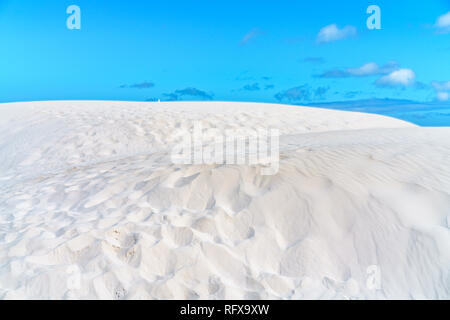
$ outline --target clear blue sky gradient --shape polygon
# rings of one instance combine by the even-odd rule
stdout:
[[[277,102],[276,94],[299,86],[312,93],[309,98],[283,102],[308,103],[375,98],[406,99],[431,102],[437,98],[432,81],[450,81],[450,33],[438,33],[434,25],[437,18],[450,10],[450,0],[410,1],[402,0],[350,1],[266,1],[262,0],[192,1],[185,0],[153,1],[74,0],[70,1],[28,0],[0,0],[0,102],[40,100],[80,99],[123,100],[172,99],[174,92],[179,99],[190,100],[207,99],[237,101]],[[410,87],[379,87],[375,83],[380,76],[333,78],[317,77],[328,70],[355,68],[372,61],[381,66],[394,60],[400,67],[413,70],[418,84]],[[356,36],[328,43],[317,43],[319,29],[331,24],[355,26],[357,32]],[[382,30],[367,30],[367,6],[374,3],[381,8]],[[81,8],[81,30],[68,30],[66,8],[73,3]],[[323,94],[313,94],[322,87]],[[146,86],[141,83],[155,84]]]

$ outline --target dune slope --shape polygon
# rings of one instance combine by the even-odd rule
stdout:
[[[320,298],[355,299],[367,298],[450,299],[450,128],[421,128],[399,120],[376,115],[301,107],[247,103],[201,102],[143,103],[124,102],[69,101],[0,104],[0,298],[115,299],[310,299]],[[171,163],[170,150],[181,138],[172,133],[179,128],[190,129],[197,120],[205,127],[218,129],[270,127],[280,129],[280,166],[277,175],[262,176],[257,165],[217,164],[184,165]]]

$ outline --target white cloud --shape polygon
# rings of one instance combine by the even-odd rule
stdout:
[[[358,77],[381,76],[374,84],[380,87],[407,87],[413,85],[418,89],[426,87],[421,83],[416,81],[416,76],[413,70],[405,68],[399,68],[398,62],[391,61],[381,66],[374,62],[370,62],[356,68],[336,69],[329,70],[319,75],[320,78],[339,78]],[[450,86],[450,82],[446,83],[436,82],[432,84],[436,87],[436,91],[447,91]],[[438,90],[438,87],[445,87],[445,90]]]
[[[240,43],[240,45],[244,45],[248,43],[251,40],[259,36],[260,35],[262,35],[262,31],[261,33],[258,29],[254,29],[245,34]]]
[[[440,101],[448,101],[450,98],[450,94],[447,92],[438,92],[437,95],[437,99]]]
[[[436,81],[432,82],[432,85],[436,91],[436,94],[437,100],[442,101],[446,101],[450,100],[450,81],[444,82],[439,82]]]
[[[357,76],[366,76],[389,73],[397,69],[397,63],[393,62],[389,62],[389,63],[381,67],[376,63],[372,62],[365,64],[358,68],[351,68],[347,69],[347,71],[350,75]]]
[[[382,77],[378,80],[377,80],[376,84],[380,86],[388,86],[392,87],[401,86],[408,86],[414,84],[415,80],[415,74],[413,70],[409,69],[400,69],[395,71],[394,71],[387,75]]]
[[[317,76],[323,78],[336,78],[359,77],[364,77],[378,75],[385,75],[399,69],[397,62],[391,61],[384,65],[380,66],[374,62],[370,62],[356,68],[338,69],[332,69],[327,71]]]
[[[432,82],[433,87],[437,90],[435,91],[450,91],[450,81],[444,82],[438,82],[434,81],[436,82]]]
[[[436,22],[435,27],[439,29],[439,31],[445,33],[450,32],[450,11],[445,14],[444,14],[439,17],[438,18]]]
[[[358,68],[350,68],[347,70],[348,72],[349,73],[356,76],[360,76],[376,74],[378,72],[379,68],[379,67],[376,63],[372,62],[365,64],[362,66]]]
[[[322,43],[330,42],[340,40],[356,35],[357,31],[355,27],[351,26],[346,26],[341,29],[335,24],[331,24],[331,25],[326,26],[321,29],[317,37],[317,42]]]

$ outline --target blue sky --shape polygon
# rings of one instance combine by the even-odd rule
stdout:
[[[0,102],[40,100],[83,99],[116,100],[206,100],[276,102],[298,104],[323,103],[335,101],[379,98],[404,99],[426,102],[448,102],[450,87],[450,0],[408,1],[401,0],[375,1],[266,1],[262,0],[192,1],[104,1],[81,0],[64,1],[0,0]],[[69,5],[78,5],[81,10],[81,30],[69,30],[66,26],[67,15],[66,10]],[[369,30],[366,25],[368,5],[377,4],[381,10],[381,30]]]

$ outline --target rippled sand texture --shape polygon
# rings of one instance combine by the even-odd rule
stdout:
[[[382,116],[302,107],[249,103],[199,102],[142,103],[127,102],[68,101],[0,104],[0,298],[75,299],[272,299],[450,298],[450,128],[421,128],[402,121]],[[222,132],[231,128],[276,128],[280,130],[280,169],[276,176],[262,176],[257,165],[183,165],[170,162],[171,148],[181,139],[173,133],[178,129],[191,129],[197,120],[205,128],[215,128]],[[379,287],[371,285],[373,267],[377,272]]]

